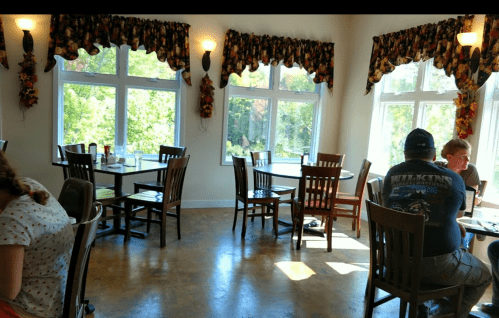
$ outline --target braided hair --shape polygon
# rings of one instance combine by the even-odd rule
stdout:
[[[4,190],[15,196],[21,196],[27,194],[31,196],[36,202],[42,205],[45,205],[49,197],[49,195],[46,191],[42,190],[36,191],[31,191],[30,186],[26,184],[19,179],[15,171],[8,161],[3,151],[0,151],[0,189]]]

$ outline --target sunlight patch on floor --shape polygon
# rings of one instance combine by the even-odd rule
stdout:
[[[348,249],[365,250],[369,250],[369,247],[361,243],[355,239],[347,237],[337,237],[333,236],[332,241],[332,249]],[[307,237],[302,237],[303,244],[308,248],[327,248],[327,242],[326,238],[314,237]]]
[[[302,262],[285,261],[281,262],[278,262],[274,264],[293,281],[297,281],[307,279],[316,273],[309,267]]]
[[[352,264],[350,264],[342,262],[326,262],[326,264],[330,266],[332,268],[337,272],[342,275],[348,274],[355,271],[366,272],[369,270],[364,267],[362,267]]]

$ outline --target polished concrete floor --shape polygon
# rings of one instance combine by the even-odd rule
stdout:
[[[291,233],[283,234],[276,240],[272,232],[272,221],[268,219],[263,230],[259,219],[249,223],[245,240],[240,238],[242,219],[238,219],[236,231],[232,233],[233,209],[182,209],[182,239],[177,241],[175,219],[167,218],[167,247],[160,248],[158,225],[153,224],[151,232],[145,239],[133,238],[125,245],[121,234],[98,238],[91,254],[86,295],[97,309],[86,318],[137,317],[364,317],[364,296],[369,264],[367,227],[364,221],[361,238],[357,240],[349,219],[340,219],[334,223],[333,252],[326,252],[326,238],[305,234],[302,250],[296,250],[296,235],[292,240]],[[374,317],[398,317],[398,301],[394,300],[375,309]],[[289,206],[280,208],[280,219],[290,220]],[[491,298],[491,287],[481,300],[487,303]],[[145,232],[145,225],[134,229]]]

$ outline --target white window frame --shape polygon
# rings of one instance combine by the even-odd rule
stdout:
[[[423,90],[429,80],[429,76],[424,76],[430,73],[430,68],[433,67],[433,59],[423,62],[419,65],[417,79],[414,92],[392,93],[383,93],[385,83],[386,75],[382,77],[381,81],[374,86],[373,101],[373,110],[371,119],[371,123],[368,152],[368,158],[373,164],[371,168],[371,172],[382,175],[385,175],[388,170],[385,166],[376,165],[380,157],[379,152],[382,151],[378,144],[381,139],[383,123],[385,118],[388,104],[393,103],[397,104],[404,103],[414,105],[413,120],[411,130],[422,126],[425,115],[425,109],[427,104],[437,104],[439,103],[452,104],[457,95],[458,89],[454,90],[436,91]],[[453,132],[453,136],[456,136],[455,123],[454,121]]]
[[[278,106],[278,102],[284,100],[291,100],[297,102],[301,102],[314,103],[314,112],[312,126],[311,146],[309,154],[311,158],[316,158],[317,153],[320,146],[320,131],[324,100],[323,92],[325,91],[323,88],[324,83],[316,84],[314,92],[303,92],[279,90],[280,71],[282,63],[281,61],[277,67],[270,66],[270,73],[269,88],[265,89],[253,87],[244,87],[227,85],[224,90],[224,111],[221,160],[221,165],[232,165],[232,159],[225,156],[226,152],[226,144],[228,132],[229,100],[230,96],[236,96],[244,98],[259,99],[264,99],[268,100],[269,114],[267,136],[266,150],[272,151],[272,162],[288,162],[299,163],[301,159],[295,158],[274,158],[274,151],[276,140],[275,132],[276,130],[276,122]],[[231,76],[239,76],[236,74],[231,74]],[[295,63],[295,67],[299,66]]]
[[[53,141],[54,145],[61,145],[65,142],[63,141],[64,113],[64,83],[100,85],[115,87],[116,91],[115,134],[115,144],[113,148],[117,145],[125,145],[127,126],[126,122],[127,110],[127,102],[126,98],[128,89],[150,89],[176,92],[175,111],[175,127],[174,146],[178,146],[184,143],[184,118],[185,116],[182,105],[185,101],[185,84],[180,75],[180,71],[176,71],[176,80],[170,80],[132,76],[128,75],[127,63],[130,46],[124,44],[120,48],[112,44],[116,49],[116,74],[114,75],[84,72],[64,71],[64,60],[61,56],[56,56],[57,64],[54,68],[53,83],[53,123]],[[60,160],[57,147],[52,147],[52,154],[53,160]],[[158,154],[144,154],[144,159],[157,159]],[[101,152],[102,148],[97,150]],[[139,49],[143,49],[142,45]]]

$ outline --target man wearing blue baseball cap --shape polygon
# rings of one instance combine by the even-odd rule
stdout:
[[[484,263],[461,247],[461,239],[465,233],[464,228],[460,227],[456,220],[459,211],[466,208],[466,198],[465,185],[462,178],[452,170],[437,166],[433,162],[435,158],[435,150],[433,137],[427,130],[416,128],[407,136],[404,148],[405,161],[391,168],[385,177],[383,192],[383,201],[386,207],[410,213],[423,214],[425,218],[425,227],[422,269],[422,283],[447,286],[461,284],[465,284],[465,289],[459,317],[476,317],[469,314],[472,308],[480,299],[493,279],[488,268]],[[429,312],[423,313],[421,305],[418,309],[418,318],[428,316]]]

